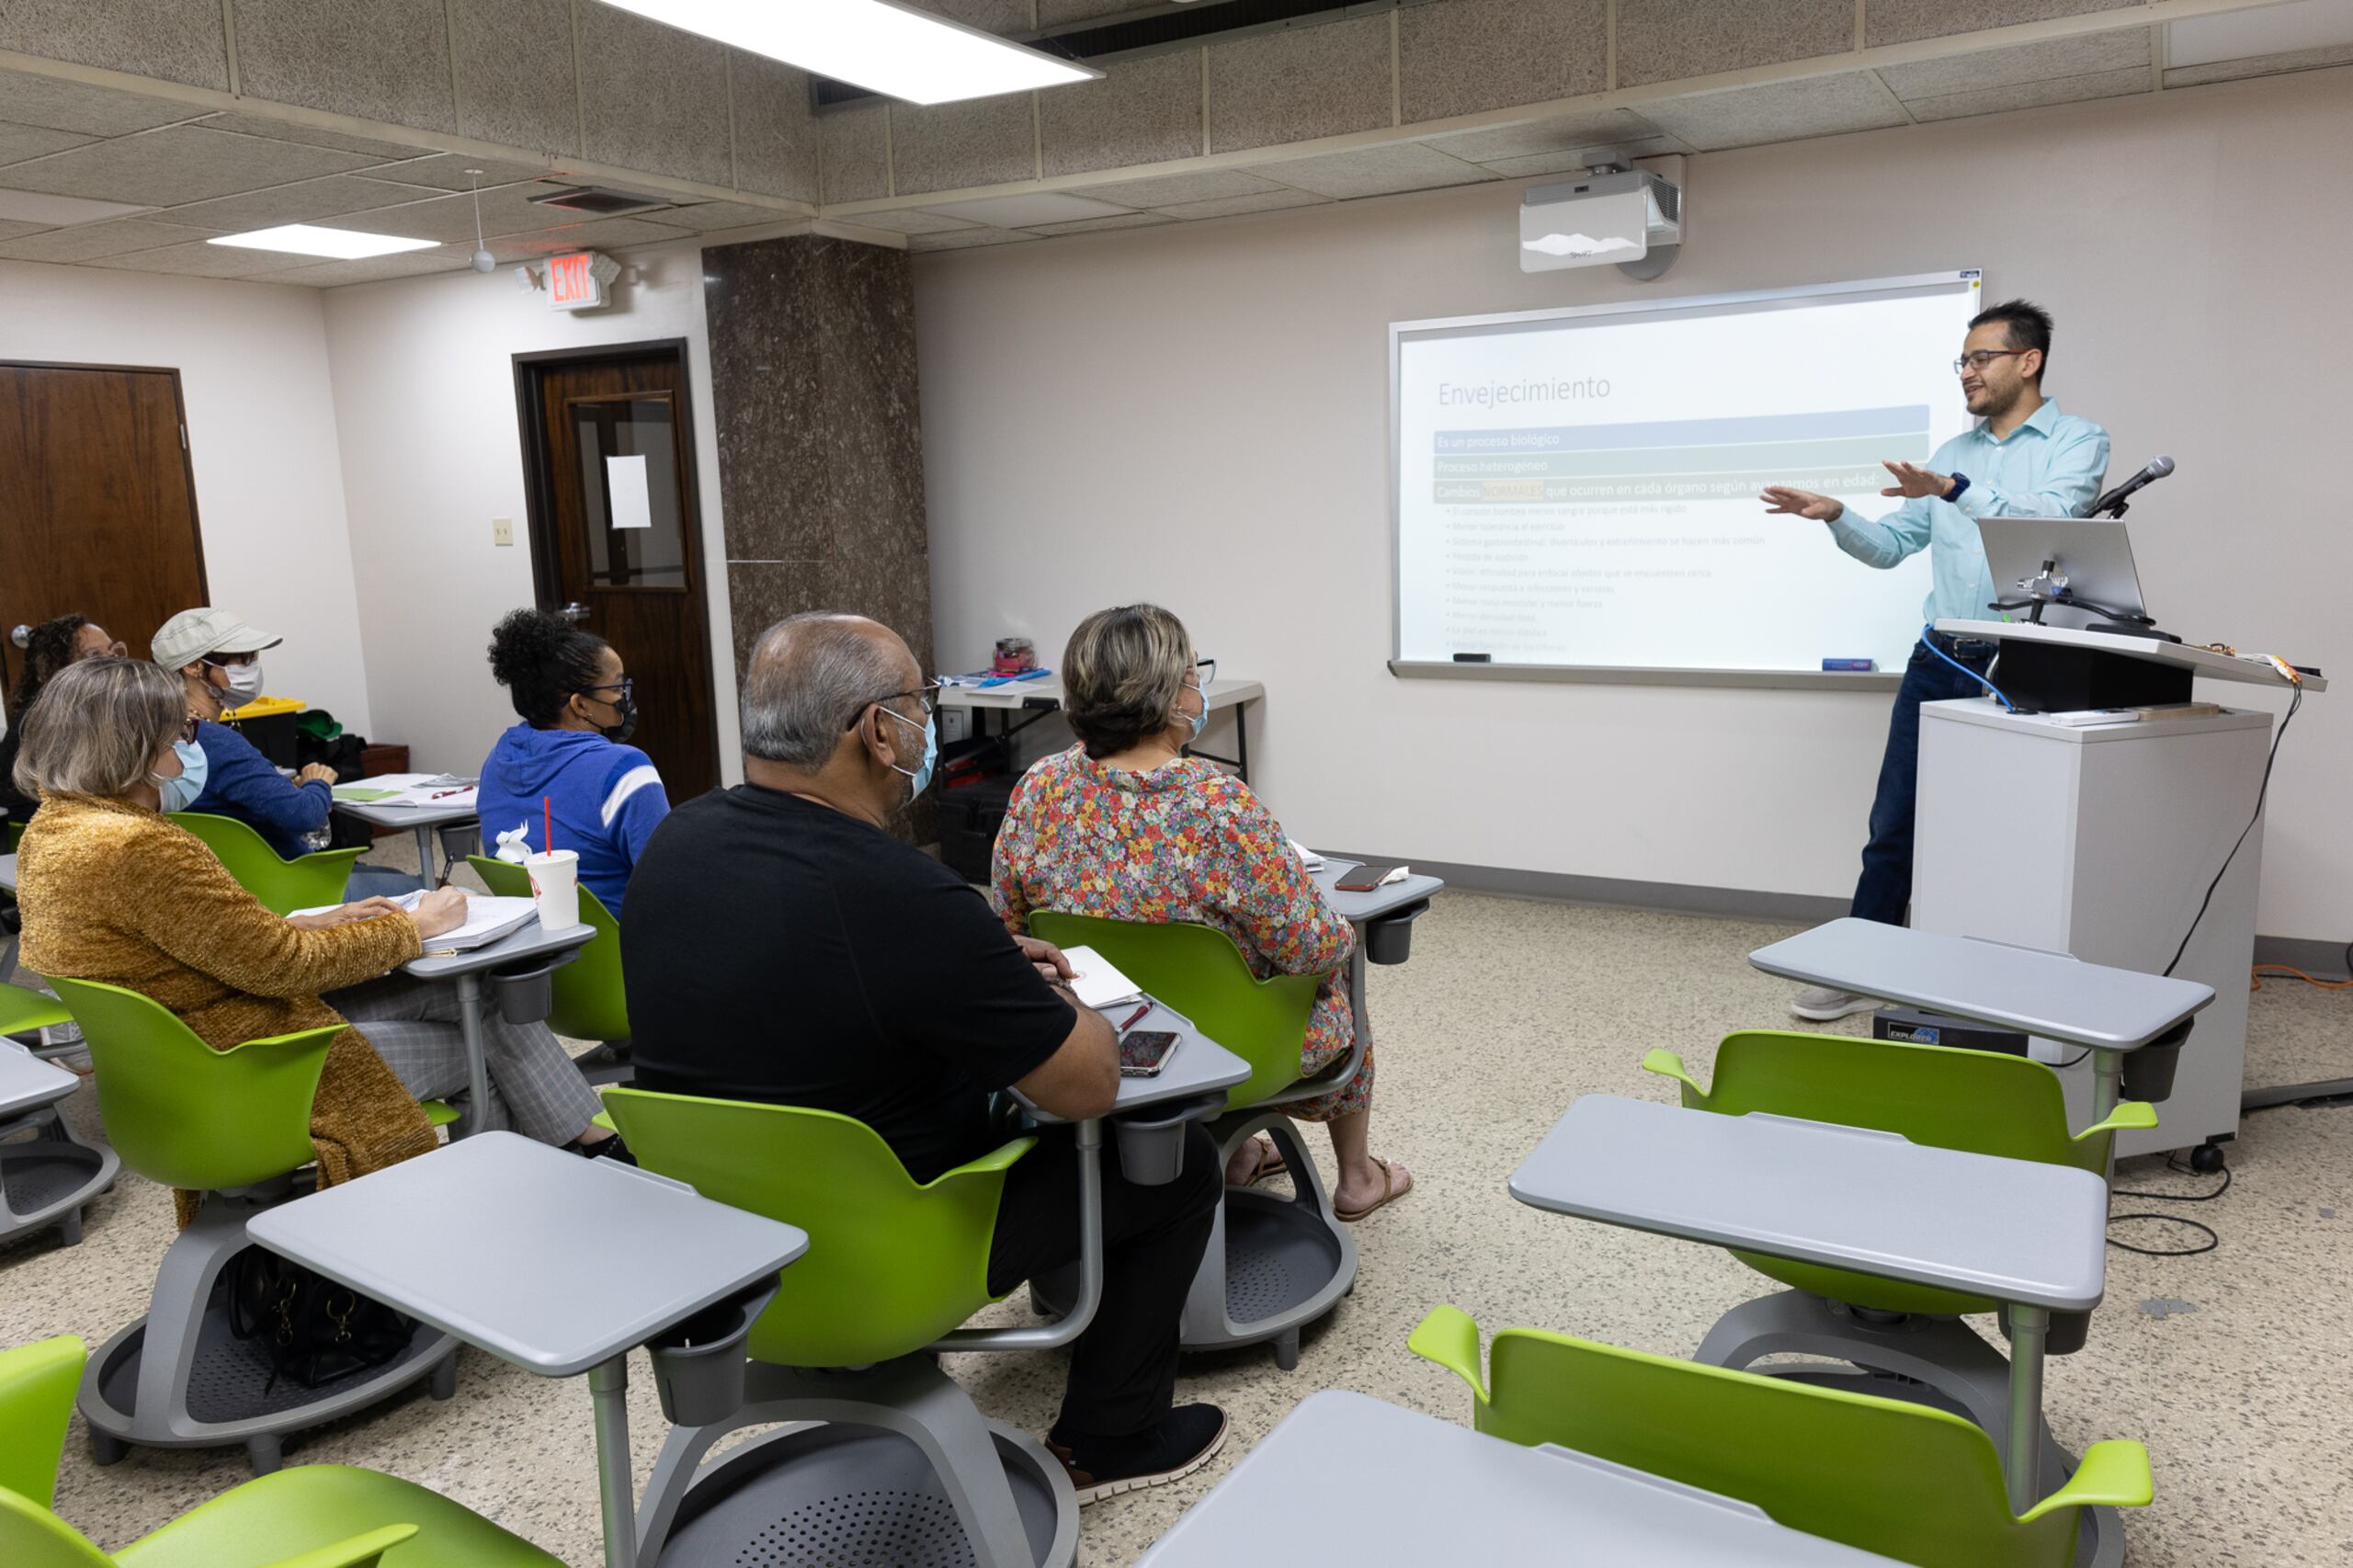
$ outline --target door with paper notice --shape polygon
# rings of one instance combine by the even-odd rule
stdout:
[[[527,471],[534,468],[532,540],[540,600],[605,639],[620,653],[641,714],[631,742],[652,756],[674,802],[712,789],[720,781],[708,623],[683,344],[663,344],[582,358],[525,359],[517,368],[538,427],[525,431]]]

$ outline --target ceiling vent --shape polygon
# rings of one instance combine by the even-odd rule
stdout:
[[[527,199],[532,203],[596,217],[606,217],[642,211],[670,205],[667,199],[598,187],[560,188]]]

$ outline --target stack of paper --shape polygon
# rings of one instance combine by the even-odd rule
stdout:
[[[474,781],[446,774],[403,773],[378,776],[332,788],[335,800],[350,804],[397,806],[472,807],[477,796]]]
[[[1089,947],[1080,946],[1063,949],[1074,972],[1070,986],[1084,1006],[1097,1009],[1142,999],[1141,988],[1115,966]]]
[[[507,937],[536,918],[536,903],[529,897],[498,897],[468,893],[467,919],[462,926],[426,939],[428,952],[437,954],[474,950]],[[413,892],[397,896],[392,902],[413,913],[424,893]],[[330,905],[291,912],[296,915],[323,914],[339,906]]]
[[[1300,858],[1305,869],[1313,872],[1325,869],[1325,862],[1324,858],[1292,838],[1288,841]]]

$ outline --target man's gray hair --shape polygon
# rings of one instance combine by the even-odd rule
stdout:
[[[841,737],[866,706],[900,689],[904,672],[892,646],[863,631],[860,618],[835,612],[804,612],[777,622],[761,634],[751,653],[741,699],[741,727],[745,755],[815,772],[830,759]]]

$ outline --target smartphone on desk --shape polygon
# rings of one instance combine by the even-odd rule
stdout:
[[[1162,1072],[1179,1038],[1173,1030],[1131,1030],[1120,1039],[1120,1074],[1125,1077],[1154,1077]]]
[[[1357,892],[1368,892],[1375,891],[1384,883],[1387,879],[1400,869],[1398,865],[1367,864],[1345,874],[1335,885],[1336,891]]]

